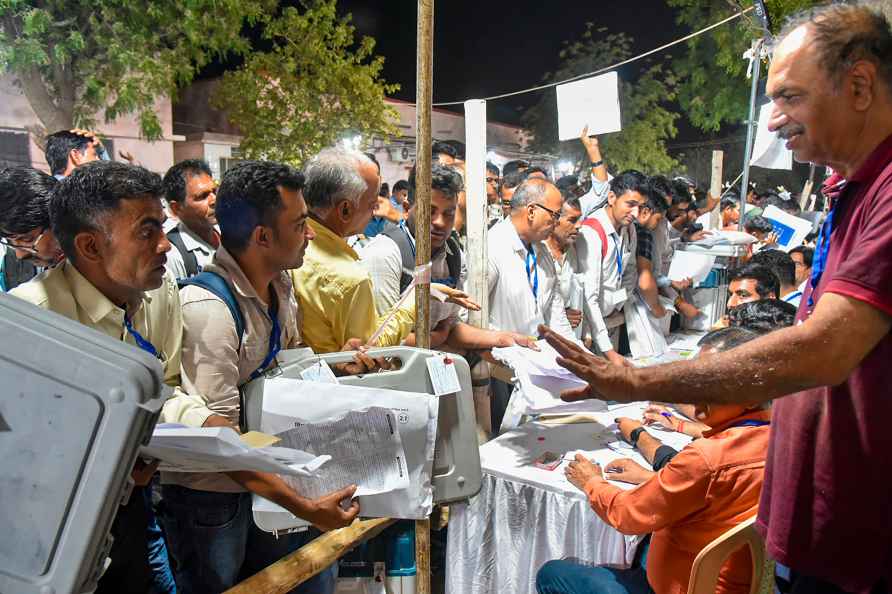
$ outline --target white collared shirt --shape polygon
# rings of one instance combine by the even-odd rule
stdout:
[[[637,285],[636,237],[633,225],[628,225],[617,232],[609,218],[605,209],[601,208],[594,213],[594,217],[601,223],[607,239],[606,254],[602,260],[602,246],[600,237],[595,230],[583,225],[575,247],[579,264],[579,272],[583,274],[585,299],[584,310],[585,319],[592,331],[599,350],[605,352],[613,349],[605,319],[623,306]],[[622,276],[616,254],[619,253],[622,264]]]
[[[798,308],[801,302],[802,296],[806,285],[808,281],[806,280],[795,290],[781,297],[781,300],[791,304]]]
[[[198,266],[200,270],[212,262],[215,251],[214,247],[207,243],[196,235],[183,223],[179,222],[175,227],[180,230],[180,236],[186,249],[195,255]],[[187,278],[187,273],[183,256],[175,245],[172,244],[171,249],[167,254],[167,261],[165,265],[166,270],[176,279]]]
[[[566,317],[564,301],[560,293],[556,269],[551,254],[542,241],[531,244],[536,261],[535,267],[531,266],[529,278],[527,272],[527,248],[521,240],[510,217],[493,226],[488,235],[489,327],[494,330],[511,331],[537,337],[539,323],[548,325],[562,336],[575,341],[575,336]],[[532,289],[538,276],[536,296]]]

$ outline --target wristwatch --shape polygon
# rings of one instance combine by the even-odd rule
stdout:
[[[637,447],[637,443],[640,437],[641,433],[645,431],[645,428],[642,426],[638,427],[630,432],[629,439],[630,443],[633,447]]]
[[[602,160],[598,160],[600,161],[591,162],[591,168],[595,168],[600,166],[603,165],[604,161]]]

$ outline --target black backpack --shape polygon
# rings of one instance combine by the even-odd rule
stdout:
[[[179,225],[167,232],[167,238],[180,253],[184,262],[187,278],[197,275],[201,270],[198,264],[195,254],[186,248],[182,239]]]
[[[409,237],[406,228],[399,226],[395,226],[385,230],[381,233],[394,241],[399,248],[402,259],[402,270],[400,282],[400,294],[411,284],[416,264],[414,245]],[[449,275],[449,279],[431,279],[431,282],[444,284],[456,289],[460,280],[461,272],[461,247],[454,232],[446,241],[447,252],[446,259]]]

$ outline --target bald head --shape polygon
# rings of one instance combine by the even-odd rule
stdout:
[[[521,238],[526,242],[543,241],[551,235],[559,218],[563,205],[563,198],[558,188],[550,181],[538,178],[530,178],[518,186],[511,199],[511,219]]]
[[[809,11],[791,22],[782,34],[769,69],[766,91],[774,103],[768,128],[784,140],[797,161],[829,166],[846,177],[853,175],[869,155],[892,131],[892,37],[886,18],[865,6],[833,5]]]

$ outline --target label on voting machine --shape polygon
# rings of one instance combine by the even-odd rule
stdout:
[[[434,357],[430,357],[426,361],[433,388],[434,395],[439,397],[444,395],[457,393],[461,391],[461,388],[456,368],[451,359],[444,355]]]

